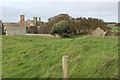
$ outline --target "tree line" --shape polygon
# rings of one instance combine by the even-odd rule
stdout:
[[[97,29],[95,28],[99,27],[104,30],[108,30],[111,28],[107,27],[107,26],[105,22],[101,19],[95,18],[90,18],[92,17],[87,18],[83,17],[73,18],[67,14],[59,14],[59,15],[49,18],[49,20],[46,24],[46,27],[49,28],[50,31],[54,25],[59,22],[65,20],[66,22],[67,20],[72,29],[70,29],[74,32],[76,30],[81,31],[79,30],[84,30],[84,32],[88,32],[86,31]]]

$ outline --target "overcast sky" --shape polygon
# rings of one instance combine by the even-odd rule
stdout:
[[[19,21],[19,17],[22,13],[23,14],[25,15],[25,19],[31,19],[35,16],[36,17],[41,17],[42,21],[46,21],[45,22],[51,17],[57,15],[61,13],[69,14],[71,16],[76,18],[77,17],[89,17],[100,18],[106,21],[118,22],[118,0],[87,0],[79,0],[81,1],[75,0],[63,0],[59,1],[53,0],[52,1],[48,0],[41,1],[36,0],[32,1],[34,0],[4,0],[1,5],[2,5],[0,12],[2,13],[1,17],[4,22],[17,22]]]

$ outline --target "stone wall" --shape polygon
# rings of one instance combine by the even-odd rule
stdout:
[[[3,23],[5,30],[6,30],[8,35],[22,35],[26,34],[26,30],[25,27],[20,27],[19,23],[13,23],[5,22]]]
[[[26,34],[26,30],[25,27],[12,27],[9,26],[5,27],[8,35],[25,35]]]
[[[99,27],[97,28],[92,32],[93,36],[103,36],[104,37],[107,32],[108,31],[105,31]]]

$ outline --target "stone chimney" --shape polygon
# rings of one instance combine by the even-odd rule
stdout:
[[[39,18],[38,25],[39,27],[41,22],[41,17],[37,17]]]
[[[20,27],[25,27],[25,16],[24,15],[20,15]]]
[[[37,17],[33,17],[33,22],[34,26],[37,26]]]
[[[41,17],[39,17],[39,22],[41,22]]]

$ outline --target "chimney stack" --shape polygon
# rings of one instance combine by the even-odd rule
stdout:
[[[39,17],[39,22],[41,22],[41,17]]]
[[[20,15],[20,27],[25,27],[25,16],[24,15]]]
[[[37,17],[33,17],[33,20],[34,26],[37,26]]]

